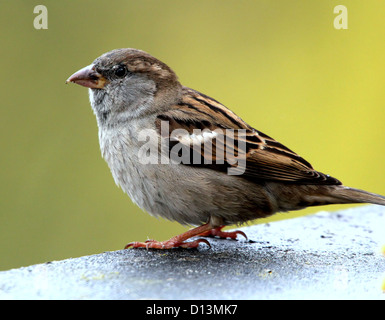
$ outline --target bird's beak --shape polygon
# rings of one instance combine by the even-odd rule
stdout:
[[[88,88],[97,89],[103,89],[107,81],[101,74],[96,71],[95,67],[92,64],[88,66],[81,69],[69,77],[66,81],[66,83],[72,82],[83,86]]]

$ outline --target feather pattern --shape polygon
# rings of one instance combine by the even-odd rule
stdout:
[[[291,150],[267,135],[253,128],[219,102],[199,92],[183,86],[182,100],[177,104],[173,105],[166,111],[158,115],[155,123],[160,134],[162,121],[167,121],[169,130],[166,134],[162,131],[162,138],[169,140],[169,151],[178,143],[190,149],[191,158],[197,159],[196,153],[200,152],[201,161],[197,163],[190,161],[184,165],[201,166],[223,172],[231,166],[236,173],[237,167],[229,160],[231,155],[238,156],[243,153],[247,162],[244,172],[239,172],[241,177],[255,182],[259,182],[264,180],[291,183],[298,183],[332,185],[341,185],[340,181],[330,176],[314,170],[310,163]],[[204,153],[205,143],[210,140],[212,148],[210,153]],[[183,129],[184,134],[176,135],[172,132],[178,132],[178,129]],[[232,136],[227,133],[226,129],[231,130]],[[202,134],[195,134],[198,128]],[[201,148],[197,148],[197,144],[201,144]],[[222,159],[217,155],[224,155]],[[224,134],[215,134],[216,131]],[[241,144],[245,148],[239,148]],[[209,154],[210,160],[206,155]]]

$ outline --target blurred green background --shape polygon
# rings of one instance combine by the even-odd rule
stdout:
[[[385,2],[376,0],[358,1],[299,0],[231,1],[227,0],[193,1],[176,0],[114,1],[59,1],[1,0],[0,5],[1,42],[0,59],[2,73],[0,91],[1,102],[0,215],[0,270],[123,248],[127,242],[144,240],[148,237],[163,240],[188,229],[176,223],[156,219],[142,212],[115,184],[99,150],[96,122],[89,104],[87,90],[81,86],[63,84],[69,75],[87,65],[104,52],[121,47],[132,47],[144,50],[170,65],[177,73],[183,84],[212,96],[223,103],[256,128],[270,135],[301,155],[318,169],[341,179],[344,184],[384,194],[385,118]],[[34,6],[44,4],[48,10],[48,30],[37,30],[33,28]],[[348,8],[348,30],[335,30],[333,8],[340,3]],[[297,213],[277,214],[278,219],[294,217]],[[318,211],[323,208],[314,208],[298,212],[304,214]],[[349,206],[332,206],[333,210]]]

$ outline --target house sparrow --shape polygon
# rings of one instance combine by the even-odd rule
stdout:
[[[101,152],[110,169],[116,184],[122,188],[138,206],[152,215],[158,216],[184,224],[199,226],[166,241],[148,240],[144,242],[131,242],[124,247],[167,249],[178,247],[195,248],[202,242],[211,245],[204,239],[185,241],[194,236],[213,236],[236,239],[237,235],[247,236],[241,231],[227,232],[221,230],[225,225],[238,224],[284,211],[296,210],[311,206],[348,203],[369,203],[385,205],[385,197],[345,186],[337,179],[317,171],[304,159],[274,139],[250,126],[219,102],[208,96],[180,84],[175,73],[164,63],[145,52],[135,49],[116,49],[102,55],[91,64],[70,76],[67,81],[89,88],[90,103],[97,119]]]

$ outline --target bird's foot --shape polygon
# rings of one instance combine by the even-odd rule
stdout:
[[[211,249],[211,247],[210,243],[206,240],[204,239],[200,239],[192,241],[186,242],[182,241],[178,241],[173,238],[169,240],[164,241],[148,240],[144,242],[133,242],[129,243],[125,246],[125,250],[131,247],[134,248],[158,249],[162,249],[183,248],[197,248],[201,242],[207,244]]]
[[[229,238],[235,240],[236,240],[237,236],[237,235],[241,235],[246,238],[247,241],[248,239],[248,238],[244,232],[239,230],[227,232],[228,231],[223,231],[221,230],[225,227],[223,226],[219,226],[221,227],[214,228],[212,229],[201,233],[199,236],[212,237],[218,237],[224,239]]]
[[[184,248],[197,248],[200,243],[204,243],[211,247],[210,243],[204,239],[199,239],[192,241],[186,242],[185,240],[195,236],[199,236],[200,234],[210,230],[211,226],[208,224],[204,224],[204,225],[194,228],[180,235],[178,235],[168,240],[164,241],[148,240],[144,242],[134,242],[128,243],[125,247],[125,249],[131,248],[161,249]]]

